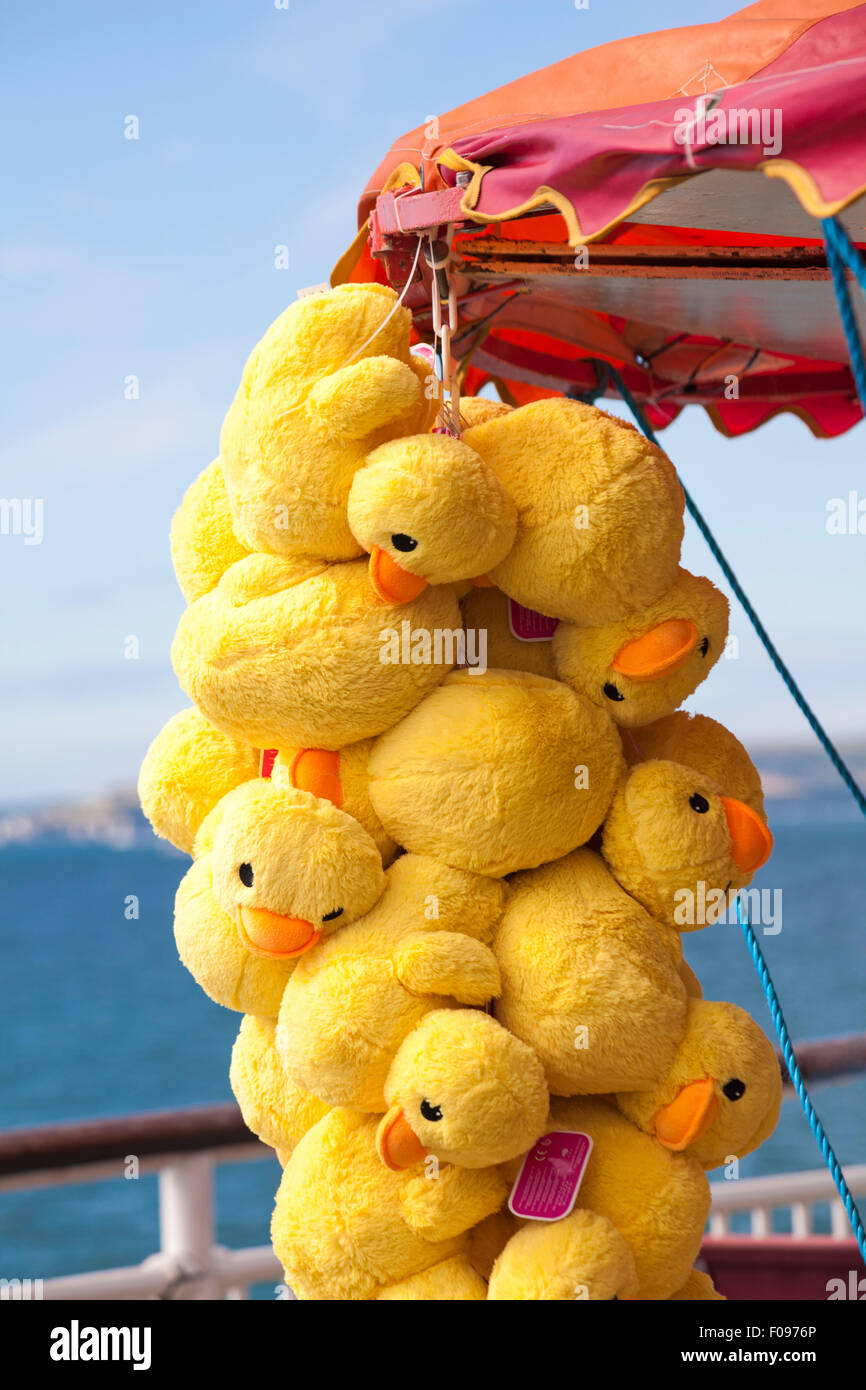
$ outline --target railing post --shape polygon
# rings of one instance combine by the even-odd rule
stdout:
[[[214,1214],[213,1163],[209,1153],[199,1153],[174,1159],[159,1171],[160,1237],[161,1253],[165,1260],[177,1268],[178,1278],[165,1294],[168,1299],[203,1300],[219,1299],[221,1292],[218,1281],[212,1277],[212,1261],[214,1246]]]

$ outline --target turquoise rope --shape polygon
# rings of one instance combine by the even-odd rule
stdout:
[[[811,708],[741,585],[698,507],[680,479],[688,510],[731,588],[739,601],[783,681],[833,765],[847,787],[862,813],[866,817],[866,797],[848,767]],[[618,371],[612,367],[611,375],[621,396],[643,432],[650,441],[658,445],[659,441]]]
[[[737,917],[765,994],[790,1079],[838,1192],[862,1256],[866,1263],[866,1232],[855,1200],[847,1184],[836,1154],[812,1102],[798,1066],[786,1023],[766,961],[748,918],[743,912],[740,897],[736,897]]]
[[[801,1074],[773,980],[759,943],[737,896],[736,903],[737,917],[762,986],[789,1075],[814,1137],[836,1187],[863,1258],[866,1263],[866,1235],[858,1208],[847,1184],[837,1157],[811,1100]],[[689,511],[754,626],[776,667],[861,809],[866,815],[866,799],[802,695],[721,551],[706,522],[687,491],[683,488]],[[659,442],[616,368],[611,368],[611,375],[641,430],[652,443]]]
[[[861,403],[866,413],[866,360],[844,271],[847,266],[859,283],[861,289],[866,294],[866,267],[859,252],[852,244],[844,228],[832,217],[821,220],[828,263],[831,273],[841,319],[847,340],[852,369]]]

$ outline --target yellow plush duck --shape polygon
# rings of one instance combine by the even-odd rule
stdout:
[[[724,725],[704,715],[677,711],[648,725],[633,729],[621,728],[621,735],[624,755],[629,765],[652,760],[670,761],[691,767],[725,787],[727,793],[747,803],[762,819],[766,819],[762,786],[758,770],[741,742]]]
[[[337,751],[311,749],[261,750],[218,729],[193,706],[172,716],[148,748],[139,776],[138,791],[142,808],[156,834],[191,854],[202,821],[231,789],[259,775],[271,778],[275,785],[306,791],[331,802],[361,823],[375,841],[386,867],[393,859],[398,848],[384,830],[369,801],[369,757],[375,741],[362,740]]]
[[[390,441],[375,450],[355,474],[348,501],[348,522],[359,544],[370,553],[370,577],[376,591],[386,603],[399,603],[416,597],[427,585],[463,581],[482,574],[505,558],[514,541],[517,519],[515,506],[495,474],[477,453],[459,440],[440,434],[426,434]]]
[[[672,465],[663,452],[623,420],[576,401],[553,397],[500,414],[466,430],[462,442],[480,455],[497,476],[517,508],[517,537],[507,556],[489,571],[489,578],[512,599],[547,616],[589,626],[616,621],[662,597],[676,579],[683,533],[683,496]]]
[[[285,556],[305,555],[337,561],[362,553],[347,524],[346,509],[352,476],[372,449],[391,438],[429,428],[437,407],[428,365],[409,351],[411,316],[388,286],[347,285],[295,302],[274,322],[247,361],[238,390],[221,430],[221,455],[190,486],[174,518],[171,533],[172,558],[181,590],[189,602],[211,590],[228,567],[251,550]]]
[[[404,848],[480,874],[500,876],[552,860],[588,841],[603,820],[623,765],[618,734],[607,713],[556,681],[515,671],[454,672],[406,718],[377,741],[370,758],[370,802],[386,830]]]
[[[727,795],[721,786],[704,773],[681,764],[659,759],[634,765],[613,798],[603,829],[602,852],[618,883],[657,919],[685,931],[696,930],[717,920],[728,904],[729,893],[747,885],[772,852],[773,838],[763,817],[746,802]]]
[[[454,869],[427,857],[407,853],[388,868],[386,890],[367,916],[311,949],[298,964],[283,993],[276,1042],[285,1071],[295,1084],[331,1105],[349,1105],[361,1111],[380,1112],[386,1109],[384,1086],[397,1049],[425,1015],[451,1001],[481,1006],[499,991],[499,973],[488,943],[503,906],[505,888],[500,882]]]
[[[616,1097],[616,1102],[586,1098],[553,1101],[548,1129],[579,1130],[592,1137],[593,1146],[572,1216],[550,1226],[530,1223],[505,1247],[491,1274],[489,1296],[494,1299],[635,1297],[654,1301],[688,1293],[711,1201],[705,1170],[750,1152],[772,1133],[778,1118],[781,1096],[779,1065],[770,1042],[748,1014],[732,1005],[691,1001],[685,1035],[670,1070],[654,1090]],[[637,1287],[630,1290],[622,1271],[621,1254],[613,1244],[608,1268],[599,1257],[599,1227],[582,1230],[586,1211],[609,1222],[626,1242],[634,1259]],[[579,1222],[571,1238],[556,1228]]]
[[[384,732],[409,712],[449,672],[456,658],[453,640],[445,643],[441,635],[461,632],[459,606],[450,586],[429,587],[407,605],[387,606],[375,595],[363,560],[329,566],[252,554],[229,568],[215,589],[189,606],[181,618],[172,648],[173,663],[182,688],[208,718],[227,733],[256,747],[337,749]]]
[[[466,1232],[501,1206],[507,1190],[496,1165],[524,1152],[544,1130],[548,1101],[541,1068],[531,1051],[482,1012],[446,1009],[429,1015],[395,1056],[387,1090],[394,1106],[382,1120],[342,1108],[331,1111],[301,1138],[285,1167],[272,1219],[272,1240],[290,1286],[301,1300],[351,1300],[439,1298],[483,1300],[487,1289],[465,1256]],[[448,1270],[435,1272],[447,1260]]]
[[[181,959],[211,999],[241,1012],[275,1017],[286,982],[300,957],[320,940],[367,913],[385,889],[385,875],[376,845],[356,820],[308,793],[275,787],[270,781],[255,778],[227,794],[201,826],[195,845],[196,859],[179,887],[175,908],[175,936]]]
[[[543,1064],[551,1092],[558,1095],[595,1094],[653,1086],[671,1064],[685,1028],[687,1000],[671,938],[678,942],[678,933],[653,921],[647,912],[615,882],[601,857],[584,847],[549,864],[511,878],[508,901],[494,935],[493,948],[501,974],[501,991],[494,1006],[497,1019],[534,1049]]]
[[[674,711],[702,682],[722,654],[728,630],[729,603],[711,581],[680,568],[675,584],[660,598],[617,621],[597,626],[580,626],[560,622],[552,638],[552,655],[557,677],[594,702],[607,708],[615,722],[626,727],[645,725]]]

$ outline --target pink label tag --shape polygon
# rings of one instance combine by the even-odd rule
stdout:
[[[509,1198],[509,1210],[518,1217],[542,1221],[556,1221],[568,1215],[573,1208],[593,1145],[591,1137],[583,1132],[553,1131],[540,1138],[524,1159]]]
[[[546,616],[523,606],[509,598],[509,625],[513,636],[520,641],[529,642],[550,641],[558,625],[558,620]]]

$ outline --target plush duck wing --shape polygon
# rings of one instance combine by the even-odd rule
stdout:
[[[394,420],[420,410],[423,402],[423,390],[417,374],[406,364],[388,355],[363,359],[333,372],[315,385],[310,392],[308,403],[314,415],[329,429],[351,439],[361,439]]]
[[[466,1005],[482,1005],[500,993],[500,977],[498,965],[490,949],[475,939],[456,932],[439,931],[411,933],[401,942],[395,954],[395,970],[400,983],[411,993],[421,995],[429,994],[449,996]]]
[[[416,1233],[431,1241],[440,1242],[461,1236],[501,1207],[509,1190],[497,1167],[469,1170],[452,1164],[441,1164],[435,1177],[413,1171],[407,1178],[401,1194],[401,1209],[405,1221]]]

